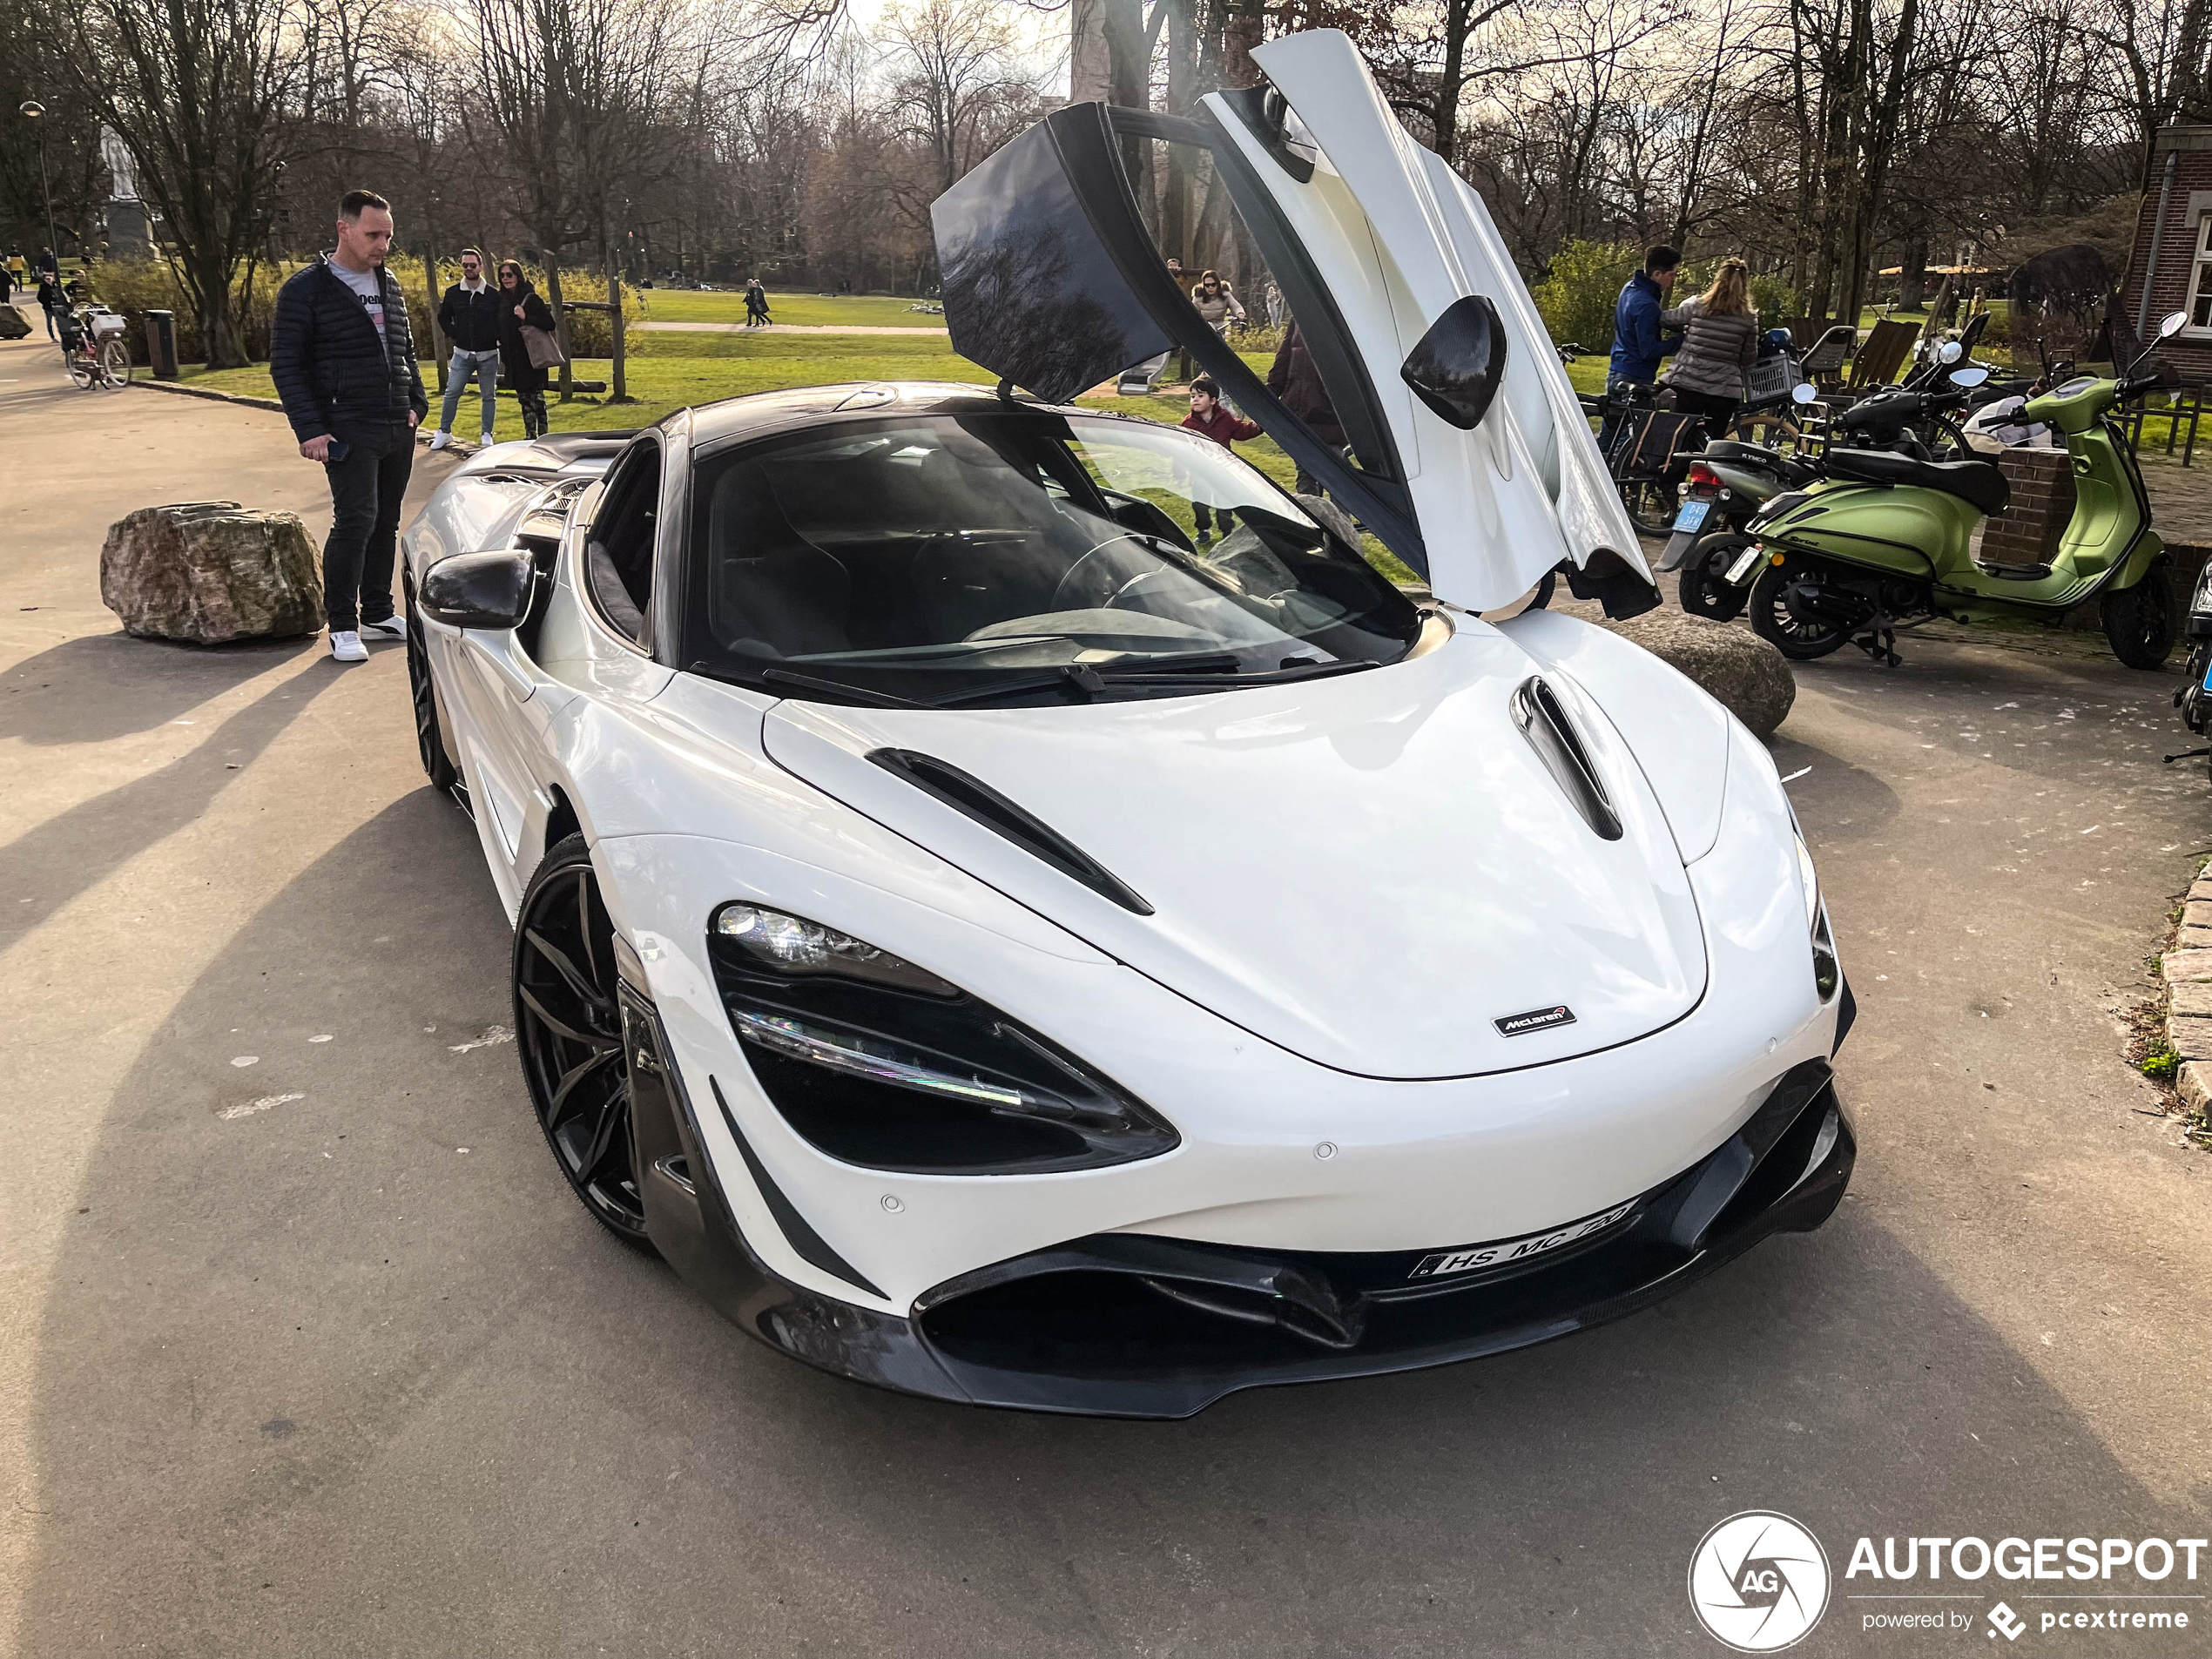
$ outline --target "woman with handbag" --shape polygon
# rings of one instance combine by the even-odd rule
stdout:
[[[528,439],[543,435],[550,427],[545,397],[549,369],[563,361],[556,334],[555,320],[548,306],[525,276],[518,262],[509,260],[500,262],[501,375],[516,394]]]

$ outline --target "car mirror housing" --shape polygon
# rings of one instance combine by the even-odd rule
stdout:
[[[1507,368],[1507,337],[1495,304],[1485,295],[1467,295],[1457,300],[1437,319],[1402,363],[1401,378],[1434,414],[1457,428],[1472,431],[1480,425],[1502,383]]]
[[[527,549],[511,548],[449,555],[432,565],[425,574],[416,602],[422,615],[432,621],[462,629],[509,631],[518,626],[529,610],[536,579],[532,556]]]

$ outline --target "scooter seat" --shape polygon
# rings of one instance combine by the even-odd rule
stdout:
[[[1831,476],[1882,485],[1921,487],[1949,493],[1973,505],[1981,513],[1991,516],[2004,511],[2009,503],[2009,486],[1996,465],[1982,461],[1926,462],[1892,451],[1831,448],[1824,460]]]

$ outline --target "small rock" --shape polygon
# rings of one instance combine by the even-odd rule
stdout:
[[[2179,1067],[2176,1086],[2182,1103],[2191,1110],[2201,1112],[2212,1105],[2212,1065],[2201,1062],[2188,1062]]]
[[[2212,1019],[2212,981],[2191,980],[2173,983],[2169,988],[2169,1014]]]
[[[2175,1053],[2185,1061],[2212,1061],[2212,1018],[2185,1015],[2169,1014],[2167,1022],[2168,1042]]]
[[[1762,738],[1770,735],[1785,718],[1795,699],[1795,683],[1788,662],[1774,646],[1749,631],[1664,608],[1624,621],[1605,621],[1598,624],[1649,650],[1706,690]]]
[[[201,502],[140,509],[111,526],[101,553],[101,597],[132,635],[207,644],[313,633],[322,624],[323,600],[317,550],[296,514],[245,510],[235,502]]]
[[[2212,980],[2212,949],[2176,948],[2163,954],[2161,963],[2162,977],[2171,985],[2194,981]]]

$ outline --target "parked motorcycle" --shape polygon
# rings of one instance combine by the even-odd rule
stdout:
[[[1793,660],[1812,660],[1854,642],[1878,660],[1895,664],[1895,631],[1941,616],[1963,622],[2013,616],[2057,624],[2072,608],[2094,597],[2114,656],[2131,667],[2161,665],[2175,643],[2161,542],[2150,525],[2151,510],[2140,469],[2111,413],[2159,383],[2159,374],[2139,373],[2151,349],[2187,326],[2187,313],[2174,313],[2162,321],[2156,340],[2114,379],[2076,377],[2030,401],[2024,413],[2059,431],[2072,457],[2077,504],[2051,563],[2023,566],[1977,562],[1973,535],[1980,518],[2004,510],[2009,489],[1991,461],[1927,462],[1909,454],[1831,446],[1824,457],[1825,481],[1776,496],[1745,527],[1750,541],[1724,574],[1730,586],[1746,589],[1753,628]],[[1977,379],[1986,371],[1952,370],[1952,380]],[[1906,394],[1939,402],[1952,394]]]

